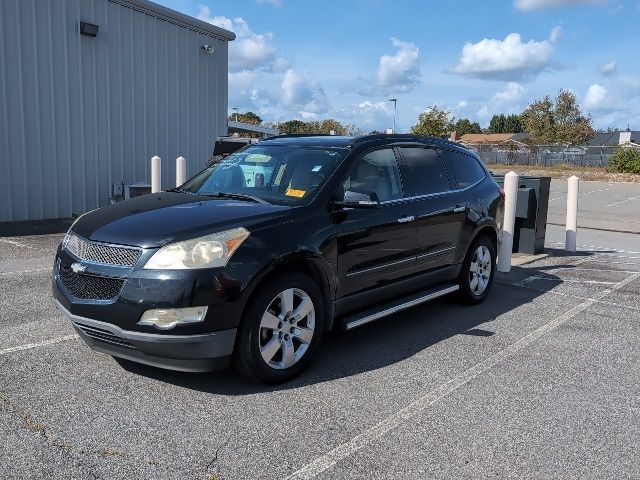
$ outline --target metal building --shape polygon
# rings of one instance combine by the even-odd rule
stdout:
[[[162,158],[163,188],[173,186],[175,175],[175,158],[180,155],[187,157],[188,175],[195,174],[207,161],[216,138],[227,132],[228,74],[228,42],[236,38],[233,33],[144,0],[0,0],[0,222],[69,217],[108,204],[114,183],[150,182],[150,158],[157,154]]]

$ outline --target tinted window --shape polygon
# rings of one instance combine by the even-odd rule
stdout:
[[[442,151],[440,152],[447,167],[457,182],[459,188],[465,188],[476,183],[485,177],[486,173],[476,159],[468,155],[449,151]]]
[[[375,192],[381,202],[396,199],[402,197],[402,191],[399,172],[394,153],[392,149],[382,149],[367,154],[355,162],[349,174],[344,183],[344,190],[351,190],[363,192]]]
[[[438,154],[433,148],[402,148],[400,149],[404,164],[403,176],[405,189],[410,196],[418,196],[442,192],[450,190],[448,178]]]

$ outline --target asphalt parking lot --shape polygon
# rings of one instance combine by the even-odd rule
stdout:
[[[580,215],[578,219],[578,226],[606,231],[627,232],[640,234],[640,189],[637,184],[598,182],[581,182],[579,190],[579,203]],[[560,225],[565,225],[567,182],[560,180],[552,180],[550,192],[548,221]]]
[[[102,479],[123,478],[202,479],[271,478],[640,478],[640,257],[607,244],[585,245],[574,255],[563,255],[556,232],[550,229],[549,256],[499,275],[490,298],[478,307],[465,307],[446,297],[347,333],[329,334],[311,367],[297,380],[273,389],[251,384],[228,371],[209,374],[180,374],[120,362],[86,348],[51,301],[50,272],[54,251],[62,235],[0,237],[0,478]],[[621,242],[631,244],[639,237],[625,234]]]

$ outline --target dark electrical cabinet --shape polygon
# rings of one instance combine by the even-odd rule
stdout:
[[[544,249],[551,177],[520,176],[518,180],[518,191],[516,209],[513,245],[513,252],[535,254],[543,252]],[[504,185],[504,176],[493,176],[500,185]]]

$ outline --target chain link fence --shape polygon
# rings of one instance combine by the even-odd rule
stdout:
[[[574,166],[607,167],[610,157],[614,154],[615,147],[609,146],[567,147],[554,145],[520,146],[488,145],[466,147],[478,154],[485,164],[541,166],[567,165]]]

